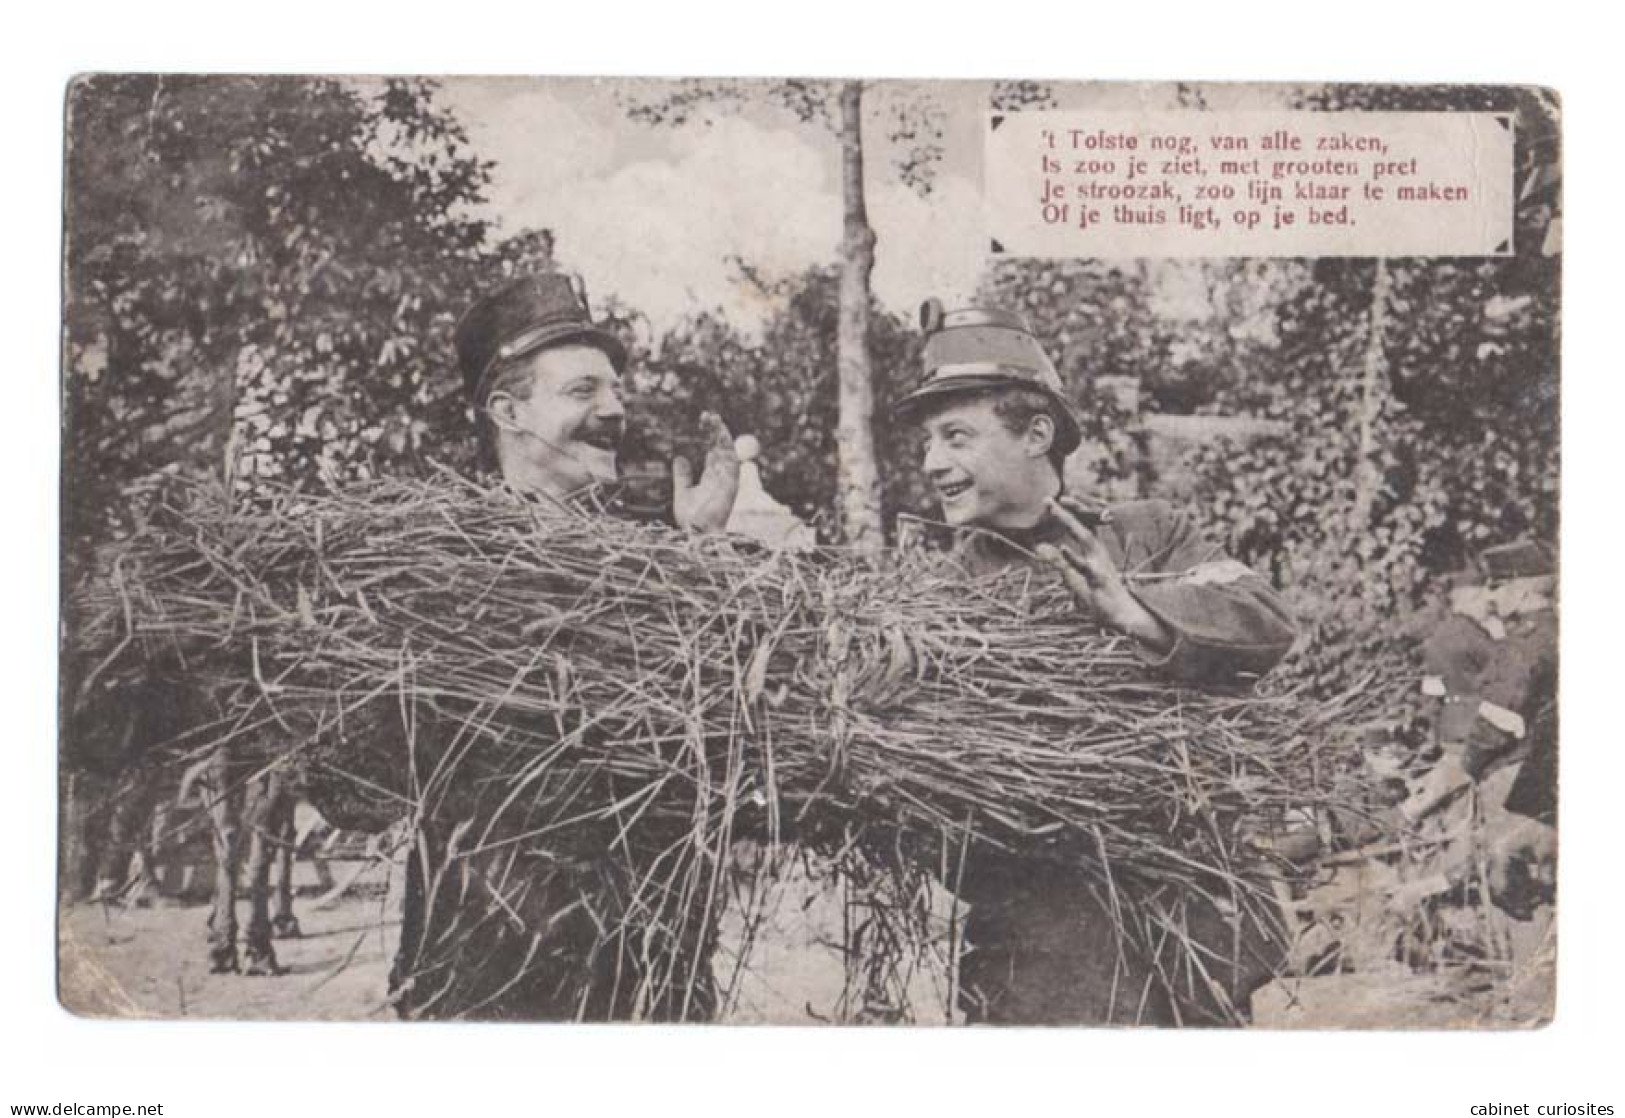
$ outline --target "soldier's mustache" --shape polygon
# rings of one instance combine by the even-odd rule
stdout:
[[[588,422],[578,429],[575,435],[576,439],[611,450],[618,450],[625,437],[625,423],[619,420],[601,420]]]

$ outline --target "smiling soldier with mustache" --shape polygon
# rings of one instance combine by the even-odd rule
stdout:
[[[400,944],[391,978],[391,994],[402,1016],[542,1020],[708,1017],[714,1010],[709,961],[713,928],[695,931],[678,947],[699,988],[686,993],[645,990],[637,921],[621,919],[615,942],[605,942],[605,927],[631,892],[626,867],[607,858],[526,854],[527,864],[508,846],[484,853],[456,854],[459,834],[475,833],[503,791],[461,785],[425,807],[408,860]],[[480,429],[483,453],[509,489],[544,512],[564,516],[598,513],[609,503],[595,498],[619,479],[619,452],[627,421],[621,380],[629,357],[619,338],[592,321],[582,291],[564,275],[526,276],[476,301],[454,332],[459,363]],[[728,430],[716,415],[701,418],[709,449],[700,479],[683,458],[673,464],[672,521],[698,532],[723,529],[738,490],[739,464]],[[478,954],[463,949],[465,931],[481,926]]]
[[[567,505],[619,480],[618,456],[626,425],[622,380],[628,357],[620,338],[592,322],[579,287],[562,275],[527,276],[481,299],[464,315],[455,332],[459,359],[486,449],[506,485],[550,504]],[[673,518],[679,526],[708,532],[724,528],[738,490],[739,464],[730,435],[720,418],[707,411],[701,419],[708,450],[703,474],[697,482],[686,458],[673,463]]]
[[[1234,686],[1254,680],[1277,663],[1292,645],[1296,632],[1288,607],[1266,581],[1204,538],[1187,515],[1159,500],[1109,506],[1064,494],[1064,460],[1082,443],[1081,427],[1054,366],[1019,316],[999,308],[947,311],[934,299],[922,306],[924,376],[916,389],[897,404],[898,419],[919,425],[924,435],[923,468],[941,501],[944,520],[957,531],[952,560],[966,578],[977,579],[1024,567],[1051,571],[1069,588],[1083,618],[1133,637],[1150,669],[1186,683]],[[1082,874],[988,851],[970,856],[960,890],[970,905],[960,983],[962,1007],[971,1021],[1032,1024],[1173,1023],[1182,1019],[1152,982],[1146,962],[1118,950],[1104,901]],[[1199,915],[1197,938],[1228,948],[1229,929],[1211,912]],[[1242,1006],[1252,974],[1237,974],[1233,992]]]

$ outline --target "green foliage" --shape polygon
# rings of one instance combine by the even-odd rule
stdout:
[[[1267,569],[1295,595],[1311,634],[1296,660],[1299,671],[1330,687],[1346,677],[1352,654],[1403,637],[1401,620],[1420,608],[1447,573],[1466,565],[1482,547],[1527,536],[1556,539],[1558,462],[1555,323],[1544,292],[1521,291],[1523,271],[1505,262],[1404,261],[1391,264],[1374,393],[1366,387],[1378,266],[1370,261],[1319,261],[1309,284],[1277,311],[1282,342],[1246,386],[1225,394],[1227,408],[1279,420],[1284,432],[1243,446],[1207,446],[1195,455],[1201,512],[1243,559]]]
[[[1331,87],[1306,99],[1317,108],[1499,110],[1517,116],[1519,195],[1513,257],[1470,260],[1408,259],[1379,264],[1370,260],[1324,259],[1313,262],[1302,284],[1274,310],[1277,344],[1256,349],[1252,375],[1221,394],[1225,409],[1275,418],[1286,433],[1242,447],[1207,447],[1196,456],[1201,510],[1244,559],[1268,567],[1298,601],[1309,635],[1287,669],[1327,690],[1345,682],[1375,650],[1410,651],[1407,621],[1441,591],[1444,578],[1486,547],[1527,536],[1555,542],[1558,518],[1558,259],[1545,250],[1548,228],[1558,212],[1555,120],[1539,94],[1469,87],[1401,91]]]
[[[550,255],[550,243],[534,236],[491,250],[487,225],[469,215],[487,184],[489,167],[472,153],[461,125],[439,104],[430,82],[136,75],[91,77],[75,83],[70,96],[65,404],[70,468],[64,502],[68,539],[101,539],[139,510],[141,494],[176,472],[230,477],[245,492],[259,478],[347,477],[412,468],[428,455],[466,462],[470,432],[448,342],[455,314],[490,275]]]

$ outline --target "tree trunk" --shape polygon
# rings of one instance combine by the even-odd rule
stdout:
[[[1384,479],[1383,472],[1376,460],[1377,450],[1375,425],[1382,408],[1387,388],[1386,372],[1385,331],[1392,284],[1391,277],[1385,258],[1378,258],[1374,276],[1366,348],[1363,361],[1359,418],[1359,442],[1356,469],[1355,513],[1353,524],[1362,533],[1369,525],[1373,504]]]
[[[870,277],[874,262],[875,236],[866,217],[861,130],[863,83],[846,82],[841,91],[841,120],[843,223],[837,347],[839,385],[837,443],[838,489],[842,531],[847,544],[865,550],[879,549],[884,542],[880,502],[880,485],[873,428],[874,395],[868,341],[870,310]]]
[[[236,408],[241,389],[239,383],[241,354],[239,350],[232,358],[224,373],[215,375],[209,386],[208,401],[210,412],[210,430],[207,443],[207,461],[212,473],[217,470],[229,499],[235,496],[237,470],[240,464],[239,432],[237,423]]]

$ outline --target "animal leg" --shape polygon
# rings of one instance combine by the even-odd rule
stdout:
[[[277,975],[285,972],[277,961],[272,941],[272,929],[270,919],[270,872],[280,827],[277,799],[280,794],[280,779],[273,773],[256,778],[249,792],[244,813],[249,838],[246,882],[250,912],[244,935],[244,949],[246,957],[246,973],[254,975]]]
[[[293,816],[290,810],[281,822],[281,826],[271,833],[277,835],[273,867],[275,878],[275,906],[271,922],[272,937],[278,939],[298,938],[303,934],[293,906],[294,887],[293,882],[294,863],[297,850]]]
[[[216,867],[211,914],[208,921],[209,962],[211,973],[240,973],[240,966],[236,947],[237,925],[235,906],[236,879],[239,857],[239,827],[241,816],[241,797],[232,786],[230,778],[230,760],[226,750],[220,749],[208,761],[203,776],[203,790],[208,805]]]

